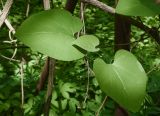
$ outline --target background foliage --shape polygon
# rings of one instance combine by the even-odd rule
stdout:
[[[11,57],[13,53],[14,49],[12,49],[14,45],[3,42],[9,40],[7,27],[4,24],[0,31],[0,76],[0,115],[3,116],[23,116],[21,115],[30,116],[41,115],[43,108],[46,91],[45,89],[37,96],[35,96],[35,92],[36,84],[40,75],[41,70],[44,63],[45,56],[39,53],[32,51],[27,47],[20,42],[18,42],[18,51],[15,57],[15,59],[21,60],[22,56],[25,60],[25,64],[23,65],[24,71],[24,104],[25,105],[21,106],[21,100],[20,63],[8,60],[2,57],[2,55],[9,57]],[[62,115],[67,116],[76,115],[93,116],[97,112],[103,101],[106,95],[101,91],[92,71],[88,71],[87,67],[83,59],[82,60],[67,62],[57,61],[56,66],[56,76],[54,86],[54,91],[52,97],[52,103],[50,112],[50,116],[58,116]],[[130,113],[131,116],[156,116],[160,115],[160,49],[153,39],[148,36],[147,34],[133,26],[132,29],[131,48],[131,52],[134,53],[142,64],[149,77],[147,88],[147,93],[145,105],[141,108],[140,112],[136,113]],[[85,13],[85,21],[86,33],[94,35],[98,37],[100,41],[100,46],[99,44],[100,51],[95,53],[89,53],[87,58],[89,59],[89,64],[92,69],[93,60],[100,57],[109,64],[113,61],[114,51],[114,17],[100,10],[89,5],[86,6]],[[16,29],[27,17],[26,16],[27,0],[15,0],[8,18]],[[116,107],[116,103],[112,99],[108,98],[102,109],[100,113],[101,116],[112,116]],[[34,0],[30,2],[30,9],[29,16],[35,13],[43,10],[43,2],[38,0]],[[152,26],[159,27],[159,15],[154,17],[144,17],[140,19],[147,25]],[[65,0],[54,0],[52,4],[54,8],[60,7],[64,7],[65,3]],[[105,3],[109,3],[109,5],[113,6],[113,2],[109,0],[101,0]],[[79,17],[79,6],[76,7],[75,15]],[[87,89],[88,77],[89,72],[89,86]],[[88,88],[87,98],[86,96],[86,92]]]

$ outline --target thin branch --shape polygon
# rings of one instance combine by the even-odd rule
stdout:
[[[20,73],[21,87],[21,107],[23,107],[24,103],[24,86],[23,82],[24,76],[24,71],[23,67],[24,63],[24,59],[22,58],[20,66]]]
[[[15,56],[17,52],[17,42],[16,44],[17,40],[13,40],[12,35],[10,30],[9,32],[9,37],[10,41],[3,41],[3,43],[15,44],[13,45],[15,45],[15,49],[11,58],[10,58],[6,56],[2,55],[0,56],[11,61],[18,61],[12,58],[16,57]]]
[[[42,90],[47,79],[49,74],[49,59],[47,56],[45,63],[45,64],[41,72],[40,79],[39,79],[37,84],[36,87],[36,94],[38,95],[41,90]]]
[[[5,19],[6,19],[10,9],[13,3],[13,0],[7,0],[7,1],[4,7],[0,16],[0,28],[2,26],[5,21]]]
[[[103,101],[101,105],[97,111],[96,114],[96,116],[99,116],[100,112],[104,105],[108,97],[106,96]]]
[[[5,22],[6,25],[13,34],[15,34],[15,30],[8,19],[6,18],[4,22]],[[0,11],[0,15],[2,13],[1,9]]]
[[[129,17],[126,19],[131,22],[131,24],[139,28],[144,31],[149,35],[153,37],[158,44],[160,44],[160,33],[157,28],[153,27],[151,28],[145,25],[141,22]]]
[[[1,57],[10,61],[18,62],[19,63],[21,61],[11,58],[7,57],[3,55],[0,55]]]
[[[10,29],[9,34],[10,41],[12,44],[13,42],[16,47],[17,47],[17,42],[16,44],[17,40],[13,40],[12,35],[11,31],[12,32]],[[11,58],[12,60],[14,58],[17,52],[17,48],[15,48],[14,52]]]
[[[15,34],[15,30],[7,18],[6,17],[4,21],[6,25],[13,34]],[[3,13],[0,9],[0,17]],[[4,8],[2,0],[1,1],[3,8]],[[3,24],[3,23],[2,22],[2,24]],[[0,25],[0,27],[1,27],[1,26]]]
[[[160,68],[160,64],[158,64],[158,65],[154,67],[149,71],[147,72],[147,76],[148,75],[152,72],[158,68]]]
[[[82,1],[81,3],[80,10],[80,17],[83,24],[83,26],[82,33],[85,34],[86,33],[85,24],[84,15],[85,5]]]
[[[85,96],[83,103],[83,105],[86,105],[86,103],[88,96],[89,89],[90,77],[90,71],[89,62],[87,58],[85,59],[84,57],[84,61],[87,68],[87,84]],[[83,29],[82,27],[81,31],[79,31],[77,35],[78,36],[77,39],[81,34],[84,35],[86,33],[85,28],[84,14],[85,7],[84,9],[85,6],[83,2],[81,2],[80,5],[80,18],[83,24]]]
[[[85,64],[87,68],[87,87],[85,95],[85,99],[84,99],[83,103],[85,106],[88,96],[89,89],[90,79],[90,69],[88,59],[84,59]]]
[[[30,0],[28,0],[27,3],[26,16],[27,17],[28,17],[30,9]]]
[[[115,9],[97,0],[80,0],[83,2],[88,3],[101,9],[108,13],[115,14]]]
[[[126,20],[130,21],[132,25],[133,25],[139,28],[144,31],[152,37],[153,37],[158,44],[160,44],[160,35],[158,29],[153,27],[154,28],[150,28],[142,23],[143,22],[140,22],[132,18],[128,17],[127,16]],[[81,0],[81,1],[92,5],[99,8],[105,12],[113,14],[115,14],[115,9],[105,4],[104,3],[97,0]]]

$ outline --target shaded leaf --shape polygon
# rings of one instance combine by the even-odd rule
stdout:
[[[70,95],[69,97],[69,92],[72,93],[76,91],[76,85],[72,83],[64,83],[60,89],[61,94],[62,92],[63,97],[69,99]]]
[[[54,107],[59,108],[59,106],[58,101],[57,101],[53,99],[52,101],[51,99],[51,103],[52,103]]]
[[[155,15],[160,14],[160,4],[156,3],[156,0],[119,0],[119,1],[116,8],[116,13],[125,15],[134,16],[151,16]]]
[[[155,71],[153,72],[149,75],[150,79],[149,77],[149,82],[147,87],[148,93],[152,93],[160,91],[160,71]]]
[[[99,50],[99,48],[95,48],[98,44],[99,46],[99,40],[97,39],[98,38],[92,35],[85,35],[83,36],[82,36],[78,38],[74,41],[73,40],[73,45],[76,45],[87,51],[91,52],[95,52]]]
[[[55,99],[53,100],[57,99],[58,96],[56,91],[54,90],[52,94],[52,99]]]
[[[65,110],[68,102],[67,99],[63,99],[65,100],[61,100],[62,111],[63,110]]]
[[[120,50],[116,53],[114,63],[112,64],[106,64],[103,60],[99,59],[96,59],[94,63],[94,70],[96,77],[97,80],[102,90],[109,96],[121,105],[131,111],[135,112],[139,110],[144,100],[146,92],[146,88],[147,78],[146,74],[141,65],[135,57],[134,55],[127,51],[123,50]]]
[[[79,103],[75,98],[71,98],[69,102],[69,107],[70,111],[75,112],[76,112],[76,105],[77,107]]]
[[[54,110],[52,108],[49,112],[49,116],[58,116]]]

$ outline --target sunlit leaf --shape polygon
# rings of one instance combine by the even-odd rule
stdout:
[[[78,59],[83,57],[84,55],[72,45],[72,43],[75,39],[74,34],[79,31],[82,27],[82,23],[79,18],[77,18],[73,16],[67,11],[58,9],[53,9],[55,10],[49,10],[38,13],[30,17],[25,21],[22,24],[18,29],[16,34],[17,38],[23,42],[25,44],[33,49],[33,50],[38,51],[49,56],[59,60],[69,61]]]

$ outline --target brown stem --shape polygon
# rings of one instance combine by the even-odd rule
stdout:
[[[49,116],[49,112],[51,103],[52,96],[53,86],[53,81],[55,74],[55,59],[51,58],[49,58],[49,71],[48,80],[47,91],[45,103],[44,110],[44,116]]]
[[[115,14],[115,9],[97,0],[81,0],[81,1],[86,3],[91,4],[99,8],[108,13]]]
[[[41,73],[40,78],[37,84],[36,89],[36,95],[40,94],[39,93],[43,88],[46,81],[48,77],[49,71],[49,57],[47,57],[46,61]]]

